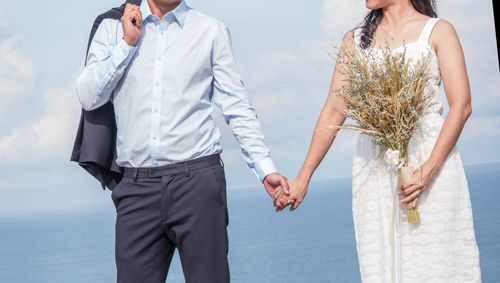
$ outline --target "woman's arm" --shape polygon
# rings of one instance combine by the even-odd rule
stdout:
[[[437,55],[443,83],[450,110],[446,117],[444,123],[429,159],[416,171],[411,179],[402,186],[403,193],[406,197],[400,203],[406,203],[413,201],[414,207],[418,199],[416,191],[422,192],[439,171],[447,157],[457,143],[464,126],[472,111],[471,102],[470,87],[462,48],[456,32],[452,25],[444,20],[440,20],[436,25],[430,39],[434,44],[434,49]]]
[[[296,178],[289,180],[290,192],[290,200],[294,201],[291,210],[296,209],[304,199],[309,183],[314,172],[330,148],[336,136],[338,130],[332,130],[330,126],[339,126],[343,124],[345,119],[345,113],[347,107],[342,98],[337,95],[337,91],[345,85],[345,75],[342,71],[342,60],[346,59],[345,53],[348,48],[353,48],[353,34],[352,31],[345,35],[340,49],[339,56],[333,75],[329,95],[323,107],[316,125],[308,152],[304,162]],[[284,209],[282,205],[278,210]]]

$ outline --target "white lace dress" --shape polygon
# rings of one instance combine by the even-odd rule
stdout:
[[[406,209],[403,205],[399,206],[399,214],[400,266],[399,271],[401,282],[454,282],[481,282],[481,274],[479,264],[479,253],[476,241],[468,186],[460,155],[455,147],[428,188],[420,197],[418,208],[422,222],[410,225],[407,221]],[[391,189],[390,176],[383,158],[379,158],[380,148],[373,144],[369,136],[360,134],[353,163],[353,196],[352,209],[361,277],[363,282],[393,282],[398,280],[393,277],[395,271],[393,257],[394,246],[391,240],[393,236],[391,229],[393,217],[393,197]],[[408,163],[416,169],[428,159],[443,125],[442,106],[439,90],[441,79],[437,56],[428,44],[429,37],[438,19],[429,19],[422,32],[418,41],[406,44],[407,57],[417,60],[431,51],[432,55],[431,77],[426,90],[432,97],[432,103],[421,120],[420,128],[413,136],[409,144],[408,153]],[[354,38],[359,45],[359,30]]]

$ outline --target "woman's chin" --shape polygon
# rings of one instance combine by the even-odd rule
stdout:
[[[387,4],[387,1],[373,0],[366,0],[365,3],[366,8],[372,10],[378,9],[383,7],[383,6]]]
[[[367,9],[371,10],[375,10],[380,8],[376,5],[372,5],[368,4],[368,0],[366,5],[365,5]]]

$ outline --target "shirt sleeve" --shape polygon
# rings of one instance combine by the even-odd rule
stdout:
[[[265,139],[255,110],[252,106],[249,100],[241,78],[238,72],[236,63],[231,44],[231,40],[229,31],[226,26],[220,25],[217,37],[214,42],[212,58],[212,68],[214,79],[214,85],[213,102],[220,108],[226,122],[231,128],[234,135],[242,150],[245,161],[248,165],[261,181],[269,174],[277,171],[271,158],[269,149],[265,143]]]
[[[121,22],[114,20],[104,20],[99,26],[91,43],[87,57],[87,63],[82,72],[77,79],[76,84],[76,88],[79,101],[83,108],[88,111],[93,110],[103,105],[110,100],[112,94],[114,89],[124,73],[128,65],[136,50],[136,47],[130,46],[121,38],[117,41],[117,25]]]

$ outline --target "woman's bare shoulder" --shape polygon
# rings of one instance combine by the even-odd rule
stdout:
[[[350,30],[345,33],[343,38],[342,41],[342,46],[350,48],[352,48],[355,44],[356,28]]]
[[[439,19],[435,25],[435,26],[431,35],[435,40],[440,39],[444,39],[452,37],[456,37],[457,35],[456,31],[453,25],[448,21],[444,19]]]

